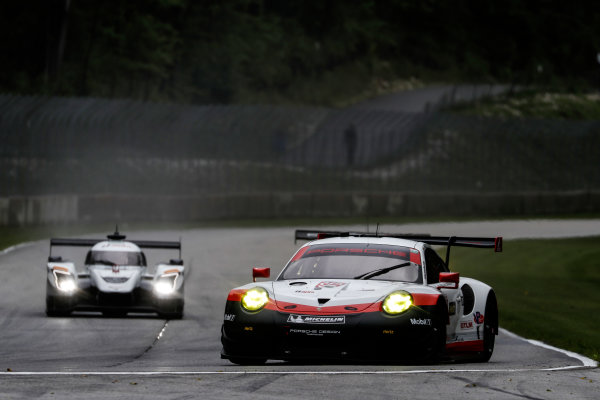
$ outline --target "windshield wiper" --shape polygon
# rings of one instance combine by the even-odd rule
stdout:
[[[362,274],[355,277],[352,279],[361,279],[365,280],[377,276],[384,274],[395,269],[401,268],[407,266],[408,266],[412,263],[408,262],[407,262],[401,264],[388,267],[379,269]]]

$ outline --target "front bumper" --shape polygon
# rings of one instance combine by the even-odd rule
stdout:
[[[264,309],[256,313],[250,313],[242,309],[239,302],[228,301],[225,313],[225,320],[222,327],[222,339],[223,349],[220,357],[227,359],[271,359],[292,360],[297,359],[368,360],[398,360],[425,357],[435,351],[439,324],[432,306],[414,307],[399,316],[389,316],[381,312],[352,313],[340,315],[318,315],[316,319],[297,314],[287,313],[276,310]]]
[[[151,290],[145,290],[142,288],[137,288],[128,293],[108,293],[99,291],[96,287],[80,285],[75,292],[66,294],[47,283],[46,301],[47,309],[64,314],[77,311],[90,312],[109,312],[111,311],[120,312],[124,314],[128,312],[143,313],[173,314],[182,313],[184,305],[184,298],[182,290],[174,293],[168,296],[157,297]]]

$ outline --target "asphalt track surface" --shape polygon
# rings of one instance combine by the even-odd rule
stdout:
[[[263,366],[241,367],[220,359],[220,328],[226,296],[231,288],[249,282],[252,266],[270,266],[276,275],[296,248],[291,228],[216,228],[180,231],[137,232],[129,238],[176,240],[181,236],[183,241],[183,257],[189,269],[186,278],[186,308],[183,320],[166,321],[155,316],[136,315],[123,318],[106,318],[92,314],[81,314],[63,318],[49,318],[44,315],[45,276],[44,263],[48,253],[48,241],[29,243],[0,253],[0,399],[154,399],[232,398],[289,399],[322,398],[327,399],[441,398],[482,399],[597,399],[600,392],[600,372],[591,360],[538,345],[502,330],[490,363],[446,363],[435,365],[352,365],[348,364],[296,365],[280,362],[270,362]],[[471,223],[419,224],[384,227],[384,231],[412,231],[462,235],[499,233],[508,238],[591,235],[600,234],[600,220],[573,221],[516,221]]]

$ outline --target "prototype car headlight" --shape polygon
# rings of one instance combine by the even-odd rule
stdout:
[[[173,273],[163,274],[155,281],[154,285],[154,289],[158,294],[167,295],[173,293],[175,290],[179,273],[175,272]]]
[[[76,283],[75,278],[71,273],[55,268],[52,270],[54,278],[56,287],[60,290],[67,293],[71,293],[75,291],[77,287]]]
[[[243,308],[249,311],[257,311],[263,308],[267,303],[269,299],[268,292],[264,289],[260,287],[256,287],[249,290],[241,296],[241,304]]]
[[[403,291],[397,291],[388,295],[384,300],[382,304],[382,308],[385,313],[392,315],[397,315],[402,313],[408,310],[412,306],[413,302],[412,296],[408,293]]]

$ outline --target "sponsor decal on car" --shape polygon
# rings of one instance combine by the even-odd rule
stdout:
[[[460,328],[463,329],[469,329],[473,328],[473,322],[469,321],[465,322],[461,322],[460,324]]]
[[[345,324],[345,316],[322,316],[302,315],[298,315],[290,314],[287,321],[288,323],[303,324]]]
[[[346,283],[340,282],[335,282],[325,281],[321,281],[323,282],[319,282],[314,288],[314,290],[320,290],[323,288],[334,288],[346,285]]]
[[[474,322],[477,324],[482,324],[484,321],[484,315],[479,312],[476,312],[474,315]]]
[[[431,326],[432,324],[432,320],[430,319],[412,318],[411,317],[410,321],[412,325],[418,325],[427,326]]]
[[[332,246],[330,247],[313,248],[304,254],[305,257],[309,257],[321,255],[337,255],[341,254],[360,255],[371,255],[398,258],[407,258],[408,256],[407,252],[389,248],[389,246],[375,246],[367,248],[357,248]]]
[[[302,334],[312,336],[334,335],[341,334],[341,330],[337,330],[315,329],[302,329],[290,328],[289,333],[294,334]]]
[[[234,321],[235,317],[235,314],[225,314],[224,316],[224,320],[227,321]]]

